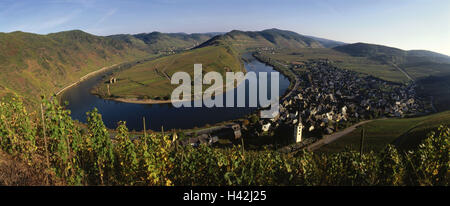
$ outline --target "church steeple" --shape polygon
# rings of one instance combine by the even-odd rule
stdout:
[[[294,128],[294,139],[296,143],[301,142],[302,140],[302,131],[304,127],[302,123],[301,117],[299,114],[299,119],[297,124]]]

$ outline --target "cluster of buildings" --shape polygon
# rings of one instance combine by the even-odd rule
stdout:
[[[316,60],[299,63],[294,63],[292,66],[300,82],[299,87],[294,88],[294,90],[280,102],[280,112],[278,116],[269,120],[261,120],[261,129],[263,132],[268,131],[282,125],[288,124],[293,126],[294,141],[298,142],[302,141],[302,135],[309,134],[309,136],[320,136],[323,134],[330,134],[336,131],[340,127],[345,127],[352,123],[356,123],[364,119],[371,119],[381,117],[401,117],[408,114],[424,113],[424,103],[417,98],[414,88],[414,84],[405,85],[388,82],[371,76],[363,75],[359,73],[334,67],[326,60]]]
[[[403,117],[407,115],[412,115],[426,113],[425,102],[418,98],[415,91],[416,84],[402,84],[385,81],[375,77],[335,67],[327,60],[312,60],[305,62],[294,62],[289,66],[296,76],[296,82],[294,87],[280,102],[279,112],[277,116],[271,119],[262,119],[249,130],[246,126],[242,127],[248,134],[259,136],[281,130],[289,132],[293,135],[292,141],[299,143],[283,148],[287,151],[292,151],[310,144],[325,134],[330,134],[363,120],[386,117]],[[182,140],[180,144],[196,146],[201,144],[212,145],[223,139],[235,140],[242,137],[240,124],[233,124],[189,138]]]
[[[233,140],[240,139],[242,135],[241,132],[241,128],[239,124],[232,124],[230,125],[225,125],[216,129],[210,129],[203,132],[198,133],[192,137],[181,140],[181,145],[185,146],[190,145],[194,147],[197,147],[201,145],[206,145],[210,146],[215,144],[215,143],[219,142],[219,139],[229,139]],[[177,139],[177,136],[172,138]],[[176,133],[173,134],[176,136]]]

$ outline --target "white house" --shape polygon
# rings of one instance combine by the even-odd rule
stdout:
[[[267,123],[267,124],[262,125],[262,130],[263,132],[267,132],[269,129],[271,125],[271,123]]]

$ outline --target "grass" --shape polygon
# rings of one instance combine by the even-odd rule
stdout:
[[[423,62],[419,62],[421,63],[417,63],[400,65],[400,67],[404,69],[410,75],[415,79],[417,80],[432,76],[450,75],[450,64],[441,63]]]
[[[179,85],[172,85],[167,77],[171,77],[175,72],[182,71],[189,73],[193,78],[193,65],[201,62],[204,73],[215,71],[221,73],[225,78],[225,72],[230,71],[242,71],[243,67],[240,58],[237,53],[223,46],[209,46],[188,51],[174,55],[164,57],[137,65],[129,69],[113,74],[118,79],[117,83],[111,84],[110,89],[111,96],[126,98],[142,98],[147,99],[166,98],[170,97],[171,91]],[[99,85],[94,89],[94,93],[100,94],[102,96],[107,95],[107,82]]]
[[[445,112],[443,112],[421,117],[398,119],[400,118],[390,119],[384,119],[378,120],[368,123],[363,126],[365,131],[364,147],[363,150],[367,152],[369,151],[373,151],[377,152],[382,150],[389,144],[394,144],[404,149],[411,149],[417,146],[424,137],[431,131],[441,125],[450,125],[450,111]],[[323,153],[333,153],[342,151],[347,147],[358,150],[360,146],[362,126],[360,126],[349,134],[333,142],[318,149],[317,151]]]
[[[422,96],[429,97],[427,96],[432,96],[434,100],[434,104],[437,110],[440,111],[450,110],[450,75],[446,76],[440,76],[442,77],[431,76],[417,81],[419,86],[418,90],[417,90],[419,95]]]

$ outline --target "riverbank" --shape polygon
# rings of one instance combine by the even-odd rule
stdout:
[[[267,59],[265,57],[258,53],[253,53],[252,56],[257,59],[257,60],[270,66],[275,70],[277,71],[289,79],[290,84],[288,88],[285,93],[284,95],[283,93],[281,100],[285,100],[287,97],[291,95],[291,93],[299,88],[300,81],[295,73],[288,65],[284,65],[280,63],[278,63],[280,66],[276,65],[277,63],[272,61],[269,59],[271,58]]]
[[[265,59],[253,54],[250,55],[258,61],[272,67],[276,71],[280,72],[282,75],[286,76],[289,80],[290,84],[287,91],[283,94],[281,100],[283,100],[291,94],[295,90],[299,88],[299,81],[297,76],[285,65],[286,69],[282,69],[277,66],[271,62],[265,61]],[[121,96],[117,97],[108,97],[92,90],[91,93],[103,99],[108,100],[126,103],[141,104],[165,104],[174,102],[169,99],[142,99],[135,97],[131,97],[129,98]],[[191,101],[201,100],[201,98],[194,98],[197,94],[192,94]],[[244,81],[239,81],[232,89],[236,89]],[[212,96],[217,96],[217,95],[226,93],[228,91],[225,89],[220,93],[215,94]],[[245,66],[242,68],[245,73],[249,72]],[[249,60],[243,57],[242,60],[247,63],[249,63]],[[231,83],[229,83],[223,87],[225,88]],[[201,97],[203,96],[203,91]]]
[[[71,88],[87,80],[100,74],[108,71],[114,69],[124,69],[121,67],[126,67],[132,65],[138,64],[141,62],[149,61],[156,58],[161,57],[161,55],[159,56],[151,57],[139,59],[131,61],[119,63],[114,64],[110,66],[103,67],[98,70],[93,71],[83,76],[77,81],[63,88],[57,92],[56,91],[56,96],[60,96],[62,93]]]
[[[98,94],[94,92],[91,93],[94,95],[96,95],[103,99],[108,100],[120,102],[138,104],[164,104],[171,103],[175,102],[170,99],[165,100],[147,99],[130,98],[118,97],[105,97]],[[199,96],[195,94],[191,97],[190,101],[195,101],[203,99],[203,95],[204,91]],[[228,91],[225,88],[222,92],[218,93],[214,93],[213,97],[223,94],[224,94]],[[239,82],[237,82],[236,86],[231,89],[235,89],[240,86],[240,84],[245,81],[243,80]],[[232,83],[229,83],[223,87],[226,88],[228,87],[226,86]],[[209,88],[207,89],[214,90],[215,90],[215,88]],[[180,101],[174,101],[176,102],[180,102],[183,100],[178,100]],[[198,98],[193,98],[196,97]]]
[[[56,96],[58,96],[68,89],[75,86],[88,79],[98,74],[109,70],[114,68],[120,64],[113,64],[113,65],[105,67],[103,67],[100,69],[89,73],[83,76],[77,81],[65,87],[56,93]]]
[[[134,97],[112,96],[106,96],[101,91],[100,93],[97,85],[92,91],[91,89],[91,94],[98,96],[100,98],[107,100],[121,102],[125,103],[142,104],[165,104],[172,103],[173,101],[169,99],[146,99],[148,98],[142,99],[143,98]],[[234,89],[238,88],[242,82],[246,81],[245,80],[241,80],[235,84],[235,82],[227,82],[223,87],[223,88],[222,92],[218,93],[214,93],[213,97],[224,94],[229,91],[225,88],[227,88],[232,84],[231,88]],[[204,92],[203,90],[200,94],[196,93],[192,94],[190,101],[194,101],[201,100],[203,97]],[[249,63],[247,59],[242,58],[242,61],[245,61],[244,65],[243,67],[242,65],[240,70],[245,73],[246,75],[248,71],[246,67],[245,68],[245,63]],[[217,88],[206,88],[209,90],[214,90]],[[255,58],[258,62],[259,60]]]

